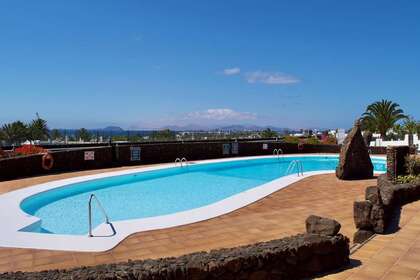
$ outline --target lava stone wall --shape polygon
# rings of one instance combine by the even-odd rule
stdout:
[[[196,253],[174,258],[167,258],[154,260],[132,261],[122,263],[79,268],[67,270],[56,270],[28,273],[21,272],[0,274],[0,278],[5,280],[48,279],[111,279],[172,280],[224,280],[247,279],[263,280],[268,279],[299,279],[305,277],[311,277],[317,274],[341,267],[349,263],[349,242],[348,238],[340,234],[333,236],[329,236],[314,234],[301,234],[295,236],[247,246]]]
[[[364,201],[354,201],[354,219],[357,230],[353,238],[355,243],[361,243],[371,236],[375,233],[385,233],[395,213],[395,211],[403,205],[420,199],[420,184],[395,184],[384,174],[378,177],[377,186],[373,186],[366,188]]]
[[[389,180],[394,181],[397,177],[397,176],[406,174],[405,160],[406,156],[410,154],[411,149],[407,146],[392,146],[388,147],[386,151],[387,159],[387,176]]]

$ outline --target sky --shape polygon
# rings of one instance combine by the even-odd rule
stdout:
[[[172,125],[197,124],[203,126],[238,124],[272,125],[278,127],[301,128],[320,127],[325,128],[350,127],[356,118],[362,114],[368,104],[383,98],[399,103],[407,114],[420,120],[420,1],[389,1],[281,0],[219,0],[163,1],[107,0],[37,1],[3,0],[0,5],[0,124],[16,120],[29,121],[38,112],[48,123],[51,128],[97,128],[114,125],[129,129],[157,128]]]

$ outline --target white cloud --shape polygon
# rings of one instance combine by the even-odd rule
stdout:
[[[223,70],[223,74],[227,76],[235,75],[240,74],[240,70],[241,72],[240,68],[236,67],[232,68],[228,68]]]
[[[255,71],[253,72],[246,73],[245,77],[248,83],[254,83],[275,84],[293,84],[298,83],[301,81],[299,79],[291,75],[286,74],[277,72],[276,72]]]
[[[186,118],[192,120],[201,120],[222,121],[235,121],[254,120],[257,118],[256,114],[247,112],[238,112],[231,109],[223,108],[218,109],[209,109],[202,111],[191,112],[186,115]]]

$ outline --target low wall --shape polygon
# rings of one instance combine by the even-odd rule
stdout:
[[[88,149],[84,148],[67,150],[63,151],[51,151],[54,160],[54,164],[50,170],[44,170],[42,167],[42,154],[25,156],[21,156],[13,158],[0,159],[0,179],[11,179],[59,172],[79,170],[95,169],[109,167],[116,165],[113,159],[112,147],[97,147]],[[85,151],[94,151],[94,160],[85,160]]]
[[[317,145],[305,144],[300,147],[296,144],[282,142],[269,140],[270,141],[255,141],[223,142],[219,141],[199,142],[142,143],[133,143],[129,145],[123,144],[114,144],[110,146],[90,147],[84,147],[60,150],[50,150],[55,162],[50,170],[44,170],[42,167],[42,155],[20,156],[22,157],[0,159],[0,180],[13,179],[23,177],[34,176],[59,172],[81,170],[104,168],[117,166],[151,164],[172,162],[178,157],[184,157],[190,160],[199,160],[232,157],[245,156],[272,155],[274,149],[282,149],[283,153],[287,154],[296,153],[338,153],[340,148],[338,145]],[[139,158],[133,159],[132,154],[132,148],[140,148]],[[85,152],[94,152],[94,158],[91,160],[85,160]]]
[[[370,154],[372,154],[385,155],[386,153],[387,147],[380,147],[370,146],[369,148],[368,146]]]
[[[410,148],[407,146],[401,146],[397,147],[388,147],[386,151],[387,159],[387,178],[392,181],[393,181],[400,175],[406,174],[405,160],[406,156],[410,153]]]
[[[386,232],[395,211],[403,205],[420,199],[420,184],[395,184],[390,180],[388,179],[386,174],[378,176],[377,185],[366,188],[365,195],[365,200],[354,202],[354,219],[357,230],[353,238],[355,243],[361,243],[367,239],[375,233],[382,233]]]
[[[143,279],[164,280],[171,279],[184,280],[200,279],[204,280],[229,279],[253,279],[257,280],[272,279],[299,279],[303,277],[310,277],[320,273],[341,267],[349,263],[349,242],[348,238],[340,234],[333,236],[329,236],[314,234],[301,234],[290,237],[257,244],[229,249],[214,250],[209,252],[201,252],[174,258],[166,258],[154,260],[132,261],[122,263],[78,268],[66,270],[53,270],[40,272],[26,273],[21,272],[0,274],[0,278],[5,280],[12,279],[16,280],[37,279],[88,279],[92,280],[99,279]]]

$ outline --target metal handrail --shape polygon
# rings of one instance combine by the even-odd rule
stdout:
[[[183,163],[185,163],[186,166],[188,164],[188,160],[184,157],[182,158],[176,158],[175,161],[175,167],[179,161],[180,165],[180,167],[183,167]]]
[[[286,175],[290,174],[293,170],[293,169],[297,169],[297,175],[299,176],[303,176],[303,163],[301,161],[297,160],[293,160],[289,165],[286,172]]]
[[[110,225],[111,229],[113,230],[114,234],[116,233],[114,228],[104,208],[95,194],[91,194],[89,198],[88,206],[89,218],[89,237],[93,237],[92,230],[92,202],[94,198],[96,201],[104,216],[105,216],[105,220],[106,224]]]
[[[277,155],[278,160],[280,158],[280,154],[284,155],[282,154],[284,154],[282,149],[280,148],[276,149],[273,150],[273,155]]]

